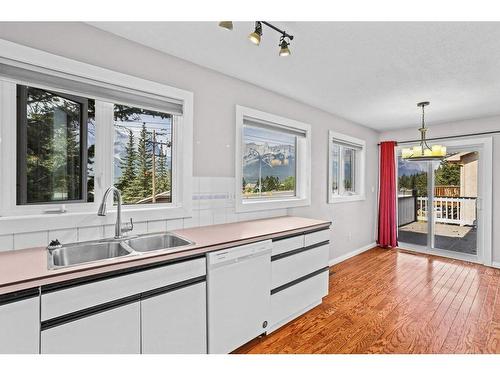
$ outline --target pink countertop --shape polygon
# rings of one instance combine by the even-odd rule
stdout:
[[[306,230],[311,230],[329,226],[331,222],[306,218],[286,216],[275,218],[193,228],[171,231],[176,234],[196,243],[175,253],[170,253],[158,251],[134,256],[100,261],[83,265],[54,270],[48,270],[47,265],[47,250],[43,247],[10,251],[0,253],[0,294],[7,293],[40,286],[127,268],[137,266],[201,255],[207,252],[221,249],[226,247],[240,245],[258,240],[262,240],[284,235],[292,234]]]

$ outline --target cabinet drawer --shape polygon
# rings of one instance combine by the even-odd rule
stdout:
[[[273,241],[273,245],[272,256],[276,255],[304,247],[304,235],[300,235],[292,237],[275,241]]]
[[[329,273],[327,268],[321,272],[307,279],[271,295],[271,316],[270,327],[267,333],[271,332],[302,314],[308,310],[321,303],[322,298],[328,294],[328,281]]]
[[[300,278],[313,272],[328,266],[329,250],[329,244],[317,247],[311,248],[297,253],[274,260],[271,264],[272,266],[272,284],[271,288],[273,289]]]
[[[320,231],[311,233],[305,235],[304,244],[304,246],[308,246],[330,240],[330,229]]]
[[[198,259],[176,263],[120,276],[108,278],[100,281],[93,281],[80,285],[63,289],[42,293],[41,300],[41,317],[42,321],[111,301],[119,299],[178,282],[201,276],[206,275],[206,263],[205,258],[198,258]]]
[[[140,301],[128,304],[56,326],[42,331],[41,336],[41,353],[46,354],[140,354]]]

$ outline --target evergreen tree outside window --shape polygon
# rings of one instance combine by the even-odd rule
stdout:
[[[122,105],[114,104],[114,127],[115,131],[114,150],[114,184],[121,191],[124,204],[172,203],[171,183],[172,175],[172,115],[166,113]]]
[[[80,202],[93,201],[94,180],[93,176],[94,150],[95,138],[87,133],[90,127],[95,135],[94,112],[94,100],[48,91],[39,88],[17,85],[17,189],[17,205],[69,202]]]

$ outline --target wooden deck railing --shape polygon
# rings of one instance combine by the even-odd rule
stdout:
[[[476,198],[460,197],[435,197],[433,211],[435,222],[440,223],[462,225],[474,225],[476,221]],[[400,196],[398,199],[398,226],[405,225],[417,221],[427,221],[428,209],[428,198],[421,196]]]
[[[456,197],[435,197],[433,211],[435,222],[440,223],[463,225],[474,225],[476,220],[476,198]],[[417,203],[416,207],[417,211],[417,219],[423,221],[427,221],[428,209],[428,197],[417,197]]]

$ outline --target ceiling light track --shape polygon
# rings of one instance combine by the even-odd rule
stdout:
[[[279,44],[278,45],[280,48],[279,52],[279,56],[289,56],[291,53],[289,47],[290,43],[294,38],[294,36],[266,21],[255,21],[255,26],[254,30],[248,37],[251,42],[257,45],[260,45],[261,40],[263,33],[263,25],[264,25],[280,34]],[[218,25],[222,28],[230,31],[233,30],[233,21],[221,21]]]

